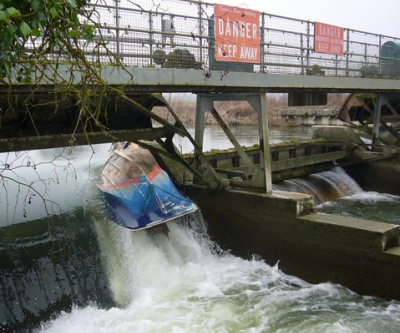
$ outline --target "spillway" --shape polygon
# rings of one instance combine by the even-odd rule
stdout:
[[[400,303],[361,297],[341,286],[328,283],[310,284],[281,272],[278,266],[269,266],[256,257],[251,260],[244,260],[222,251],[208,238],[202,216],[198,214],[178,223],[170,223],[170,233],[133,233],[101,220],[95,222],[102,260],[108,278],[112,296],[117,305],[107,310],[92,304],[85,307],[74,307],[70,313],[63,313],[53,320],[42,325],[40,332],[124,332],[277,332],[360,332],[365,330],[395,332],[400,320]]]
[[[363,192],[360,186],[340,167],[337,167],[331,170],[326,171],[300,178],[289,179],[274,185],[274,189],[309,194],[313,196],[316,204],[321,204],[325,202],[335,200],[339,198],[348,196]]]
[[[35,197],[25,219],[22,211],[13,211],[11,201],[7,211],[1,211],[8,216],[14,214],[19,223],[7,225],[4,221],[0,231],[0,332],[205,332],[384,332],[398,332],[400,321],[400,302],[360,296],[342,286],[330,283],[312,284],[282,272],[279,263],[273,266],[266,264],[258,255],[246,260],[222,250],[209,236],[207,222],[202,219],[201,212],[169,225],[170,233],[132,233],[110,222],[103,210],[102,199],[91,180],[91,175],[96,173],[104,162],[104,158],[91,157],[91,170],[86,162],[81,161],[89,150],[81,148],[69,154],[70,161],[74,159],[79,177],[64,177],[59,173],[59,182],[48,183],[48,195],[57,198],[63,205],[63,213],[44,218],[40,201]],[[398,212],[398,197],[392,196],[388,202],[394,202],[391,209]],[[356,187],[345,193],[353,196],[362,194]],[[47,150],[41,158],[48,159],[51,154]],[[320,178],[330,178],[325,174],[319,174]],[[344,176],[340,173],[331,177]]]

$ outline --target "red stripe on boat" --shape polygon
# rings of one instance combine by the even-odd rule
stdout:
[[[161,167],[160,169],[159,165],[155,165],[152,169],[148,176],[149,180],[151,181],[155,179],[157,175],[161,172]]]
[[[141,182],[141,177],[143,176],[138,176],[133,178],[125,180],[119,183],[107,185],[100,185],[99,187],[103,190],[108,190],[117,188],[121,188],[125,187],[129,185],[133,185],[137,184]],[[161,171],[161,169],[159,165],[155,165],[147,176],[149,180],[150,181],[154,180]]]

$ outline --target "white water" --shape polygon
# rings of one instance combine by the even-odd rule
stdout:
[[[364,192],[360,191],[350,195],[345,196],[333,201],[324,202],[316,207],[318,211],[330,214],[361,218],[395,224],[400,224],[400,217],[399,213],[400,203],[400,196],[393,195],[385,193],[371,192]]]
[[[329,202],[338,198],[345,197],[357,194],[362,193],[362,190],[358,184],[340,167],[335,167],[334,169],[310,175],[303,178],[288,179],[278,184],[274,184],[274,188],[277,189],[289,191],[299,191],[297,192],[313,195],[316,203],[320,204],[325,202]]]
[[[297,278],[285,275],[276,267],[271,267],[256,259],[247,261],[222,252],[207,238],[201,217],[197,216],[177,224],[170,223],[169,239],[164,233],[152,234],[145,232],[132,233],[102,219],[94,220],[104,261],[108,271],[110,287],[119,306],[109,309],[101,309],[94,305],[83,308],[74,308],[71,313],[63,313],[55,320],[44,325],[39,332],[54,332],[95,333],[110,332],[127,333],[137,332],[172,333],[279,332],[400,332],[400,303],[360,297],[342,287],[327,283],[315,285],[309,284]]]
[[[278,267],[271,267],[259,260],[247,261],[215,250],[216,246],[209,240],[199,219],[190,221],[190,227],[171,224],[169,240],[162,234],[132,233],[98,217],[95,223],[104,263],[108,271],[108,281],[118,307],[102,309],[95,305],[82,308],[75,307],[70,313],[62,313],[54,320],[44,324],[38,332],[80,332],[153,333],[240,332],[252,333],[259,332],[400,332],[400,303],[381,301],[375,298],[361,297],[342,287],[330,284],[311,285],[299,279],[283,274]],[[77,173],[72,170],[71,177],[78,173],[78,179],[71,182],[69,173],[59,172],[60,184],[49,184],[48,196],[64,203],[58,196],[69,197],[61,208],[68,211],[78,205],[84,206],[91,196],[86,193],[92,168],[99,168],[104,162],[109,146],[98,146],[99,154],[93,155],[87,147],[87,154],[79,147],[67,158],[73,160]],[[393,212],[388,221],[398,220],[399,197],[368,192],[364,193],[352,187],[340,195],[351,195],[325,205],[336,208],[337,212],[368,212],[375,220],[383,213],[387,217],[389,211]],[[26,221],[21,212],[10,211],[14,222]],[[46,213],[42,209],[37,213],[27,210],[29,219],[36,219]],[[333,179],[342,179],[347,184],[347,178],[336,169]],[[50,156],[33,155],[36,164]],[[51,165],[42,172],[52,174],[57,168]],[[40,151],[40,154],[56,154],[50,151]],[[62,167],[69,166],[67,161]],[[1,222],[7,224],[7,218]],[[29,180],[30,174],[24,175]],[[11,208],[16,205],[8,203]],[[2,209],[3,214],[9,212]],[[330,183],[337,184],[336,180]]]

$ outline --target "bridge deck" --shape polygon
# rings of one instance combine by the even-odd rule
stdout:
[[[86,8],[91,13],[90,22],[96,28],[93,41],[79,40],[75,47],[83,51],[82,58],[53,49],[34,63],[28,71],[30,81],[20,76],[22,64],[17,64],[8,84],[0,84],[0,118],[2,129],[0,137],[2,149],[10,149],[10,140],[21,138],[13,147],[24,147],[24,139],[32,136],[39,140],[44,137],[61,135],[58,141],[54,140],[49,144],[62,144],[68,139],[65,135],[72,135],[75,144],[92,132],[94,140],[115,140],[119,130],[119,139],[128,137],[128,131],[150,127],[151,109],[155,100],[152,96],[138,97],[139,93],[170,92],[214,93],[249,93],[262,94],[266,92],[360,92],[393,94],[397,98],[382,97],[381,102],[391,108],[398,106],[400,85],[400,38],[393,37],[343,28],[343,52],[333,54],[320,52],[314,47],[319,23],[262,13],[258,13],[259,24],[252,34],[258,37],[257,46],[260,58],[252,63],[237,61],[224,53],[223,61],[216,56],[222,51],[214,31],[229,24],[228,18],[217,16],[217,5],[191,0],[121,0],[87,4]],[[244,30],[247,23],[241,23],[249,14],[248,10],[224,6],[231,12],[238,10],[242,15],[231,25]],[[43,41],[32,39],[25,44],[25,54],[36,48]],[[82,97],[82,87],[91,90],[89,101]],[[161,137],[167,133],[144,132],[146,137]],[[379,118],[374,123],[374,133],[378,132]],[[266,116],[266,109],[264,105],[258,116]],[[137,103],[141,97],[145,100],[144,108]],[[367,112],[374,113],[374,108],[368,106]],[[97,89],[102,83],[109,87]],[[169,128],[168,133],[178,129]]]
[[[188,69],[167,69],[139,68],[131,67],[127,69],[134,78],[134,80],[128,84],[135,89],[141,90],[142,89],[161,92],[174,92],[178,91],[191,92],[210,92],[214,91],[218,92],[229,91],[257,92],[261,91],[272,92],[284,92],[300,90],[317,91],[342,92],[358,92],[362,91],[375,92],[389,92],[400,91],[400,80],[391,79],[387,79],[352,77],[338,77],[316,76],[294,75],[270,74],[260,73],[246,73],[233,71],[224,73],[223,78],[220,71],[212,71],[206,72],[202,70]],[[109,84],[117,85],[123,82],[127,82],[128,76],[121,71],[105,68],[103,76]]]
[[[88,63],[103,66],[102,75],[108,84],[125,85],[130,90],[167,92],[259,91],[322,90],[331,92],[380,91],[400,91],[400,81],[395,79],[400,77],[399,38],[343,28],[343,52],[338,54],[322,53],[315,49],[317,22],[279,16],[266,13],[259,13],[259,61],[252,63],[233,61],[229,53],[224,54],[226,61],[217,61],[216,57],[220,49],[214,30],[218,29],[214,4],[189,0],[137,0],[133,2],[128,0],[118,0],[87,5],[87,9],[93,12],[91,23],[97,28],[94,41],[81,41],[79,45],[85,51]],[[74,57],[56,51],[40,59],[40,66],[33,70],[32,80],[36,84],[80,83],[85,75]],[[40,75],[40,67],[46,71],[45,79],[36,80]],[[10,80],[20,89],[31,87],[18,85],[18,80]],[[238,9],[243,11],[242,17],[246,19],[246,9]],[[63,71],[63,63],[72,65]],[[26,43],[27,51],[30,44]]]
[[[313,92],[318,91],[347,93],[364,92],[400,92],[400,80],[375,78],[314,76],[254,73],[247,73],[231,71],[223,74],[223,79],[220,71],[211,71],[207,72],[203,70],[171,68],[152,68],[126,67],[122,69],[118,69],[111,66],[104,66],[102,72],[102,78],[111,86],[124,86],[125,92],[139,93],[144,92],[190,92],[194,93],[211,92],[277,92],[304,91]],[[42,80],[39,86],[26,84],[14,84],[11,88],[6,85],[0,85],[0,93],[8,93],[13,90],[19,92],[30,92],[33,88],[36,92],[50,90],[57,85],[53,82]],[[80,78],[77,74],[71,79],[66,68],[63,77],[72,84],[80,85]],[[58,72],[62,74],[62,66],[58,66]]]

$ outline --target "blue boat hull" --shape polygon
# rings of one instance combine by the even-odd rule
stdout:
[[[197,206],[192,202],[177,189],[165,171],[161,169],[150,152],[134,144],[131,144],[123,150],[114,153],[110,158],[103,169],[100,174],[98,187],[103,191],[106,201],[112,212],[115,222],[124,227],[134,230],[140,230],[150,228],[160,224],[168,222],[177,218],[193,212],[197,210]]]

